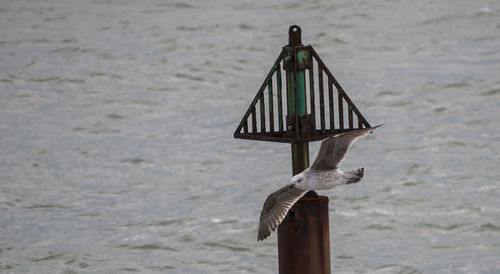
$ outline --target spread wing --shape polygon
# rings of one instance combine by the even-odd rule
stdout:
[[[318,154],[311,168],[311,169],[320,170],[337,169],[340,163],[344,158],[346,154],[348,149],[355,140],[360,137],[372,132],[376,128],[383,125],[378,125],[378,126],[351,131],[337,134],[329,137],[322,141]]]
[[[296,188],[293,184],[289,184],[269,195],[266,200],[260,215],[260,220],[258,232],[258,241],[266,239],[276,228],[283,220],[286,216],[289,210],[297,200],[301,198],[309,190],[303,190]]]

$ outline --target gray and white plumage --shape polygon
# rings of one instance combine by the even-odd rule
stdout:
[[[344,159],[347,152],[352,143],[360,137],[372,132],[376,128],[383,125],[379,125],[371,128],[367,128],[336,134],[323,140],[316,158],[313,164],[308,168],[302,172],[292,177],[291,183],[283,187],[269,195],[264,203],[260,216],[260,221],[258,231],[258,241],[264,240],[271,234],[287,215],[288,211],[295,203],[298,200],[310,190],[324,190],[333,188],[339,185],[355,183],[361,180],[364,174],[364,168],[360,168],[348,171],[343,171],[339,170],[339,164]]]

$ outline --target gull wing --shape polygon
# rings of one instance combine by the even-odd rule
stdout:
[[[314,162],[310,169],[321,170],[337,169],[340,163],[344,158],[346,154],[348,149],[355,140],[360,137],[372,132],[376,128],[382,126],[383,124],[374,127],[361,129],[337,134],[329,137],[322,141],[320,149]]]
[[[263,206],[260,216],[260,220],[258,232],[258,241],[264,240],[270,235],[283,220],[286,216],[289,210],[295,203],[299,199],[306,193],[309,191],[307,190],[302,190],[295,187],[294,184],[289,184],[269,195],[266,200]]]

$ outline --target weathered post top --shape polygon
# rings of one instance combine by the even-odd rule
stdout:
[[[291,25],[289,29],[289,42],[288,46],[302,45],[301,38],[301,28],[297,25]]]

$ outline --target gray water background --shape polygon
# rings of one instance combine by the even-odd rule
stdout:
[[[233,139],[231,135],[287,39],[288,26],[298,23],[303,29],[303,42],[313,46],[370,123],[386,125],[356,143],[343,164],[343,168],[367,167],[362,183],[319,193],[330,197],[331,260],[333,273],[500,273],[500,1],[323,1],[154,1],[0,1],[0,272],[7,273],[222,273],[277,273],[276,233],[264,242],[256,242],[257,221],[262,204],[268,194],[288,182],[291,174],[290,145]],[[313,158],[320,143],[309,145]]]

